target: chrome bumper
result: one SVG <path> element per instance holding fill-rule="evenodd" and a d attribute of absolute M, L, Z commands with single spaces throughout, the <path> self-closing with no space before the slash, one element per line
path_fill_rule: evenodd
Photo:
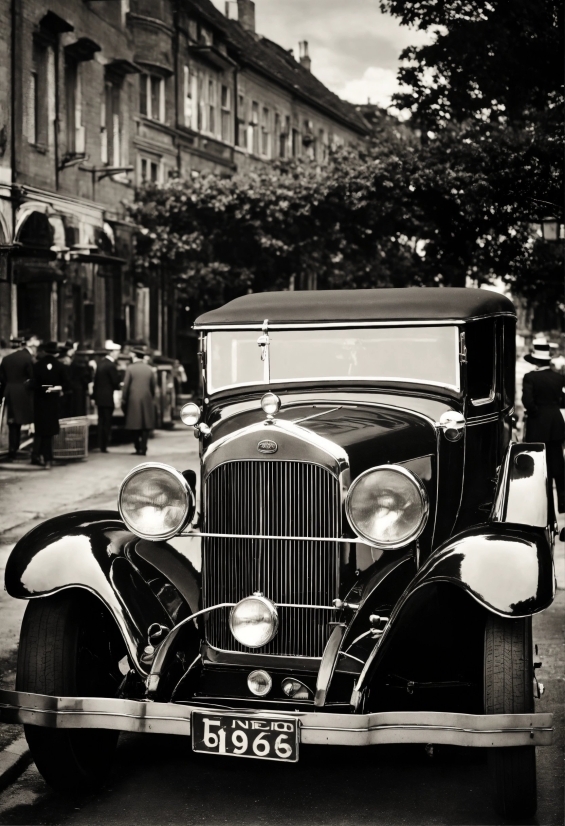
<path fill-rule="evenodd" d="M 478 747 L 537 746 L 551 745 L 553 732 L 551 713 L 483 715 L 436 712 L 380 712 L 368 714 L 336 714 L 324 712 L 299 712 L 235 709 L 230 712 L 180 704 L 105 698 L 80 698 L 58 697 L 5 690 L 0 690 L 0 721 L 6 723 L 21 723 L 53 728 L 100 728 L 139 733 L 153 733 L 191 736 L 191 712 L 196 711 L 218 715 L 223 713 L 253 715 L 265 718 L 289 718 L 298 720 L 301 744 L 364 746 L 394 743 L 428 743 Z"/>

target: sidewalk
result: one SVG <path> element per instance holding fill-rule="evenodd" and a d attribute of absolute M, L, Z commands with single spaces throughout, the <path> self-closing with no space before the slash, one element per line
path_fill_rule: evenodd
<path fill-rule="evenodd" d="M 157 430 L 149 443 L 147 458 L 134 455 L 132 444 L 121 444 L 111 447 L 108 454 L 90 453 L 87 460 L 62 464 L 55 463 L 52 470 L 17 463 L 0 465 L 0 543 L 6 544 L 19 538 L 31 521 L 40 521 L 56 514 L 91 507 L 116 508 L 117 495 L 121 481 L 130 469 L 144 461 L 156 461 L 170 464 L 181 470 L 196 466 L 198 455 L 198 443 L 189 429 L 181 425 L 171 431 Z"/>

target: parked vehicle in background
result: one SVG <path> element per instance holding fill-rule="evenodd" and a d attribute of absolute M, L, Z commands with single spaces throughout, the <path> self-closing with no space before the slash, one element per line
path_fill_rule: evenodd
<path fill-rule="evenodd" d="M 535 748 L 552 742 L 552 716 L 534 711 L 543 686 L 536 681 L 531 617 L 551 605 L 555 591 L 553 552 L 555 529 L 549 518 L 546 462 L 543 445 L 511 442 L 515 356 L 515 311 L 510 301 L 493 292 L 453 288 L 251 294 L 198 318 L 204 393 L 202 405 L 186 404 L 181 417 L 200 440 L 201 475 L 157 463 L 140 464 L 123 480 L 116 512 L 85 511 L 49 520 L 18 542 L 7 564 L 6 588 L 13 597 L 31 599 L 23 622 L 16 692 L 0 691 L 1 719 L 24 724 L 33 757 L 46 780 L 58 789 L 96 786 L 108 773 L 118 731 L 163 732 L 192 737 L 194 751 L 293 762 L 309 744 L 365 746 L 392 743 L 447 744 L 488 749 L 498 811 L 508 818 L 531 817 L 536 809 Z"/>

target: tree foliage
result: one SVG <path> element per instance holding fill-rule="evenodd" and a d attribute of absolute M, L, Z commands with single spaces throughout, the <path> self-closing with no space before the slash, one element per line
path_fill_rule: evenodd
<path fill-rule="evenodd" d="M 399 18 L 401 23 L 430 33 L 433 39 L 426 45 L 408 48 L 402 52 L 399 79 L 407 89 L 397 97 L 397 104 L 410 110 L 415 121 L 426 128 L 438 128 L 451 121 L 463 122 L 469 119 L 507 123 L 516 128 L 537 123 L 541 115 L 554 113 L 561 122 L 559 107 L 562 103 L 563 87 L 563 4 L 558 0 L 411 0 L 381 0 L 381 9 Z"/>

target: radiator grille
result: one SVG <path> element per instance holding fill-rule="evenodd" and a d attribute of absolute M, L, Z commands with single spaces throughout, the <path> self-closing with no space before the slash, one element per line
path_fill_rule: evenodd
<path fill-rule="evenodd" d="M 205 531 L 217 533 L 313 537 L 339 537 L 341 533 L 341 508 L 339 482 L 328 470 L 317 465 L 301 462 L 248 460 L 223 464 L 213 470 L 205 483 L 204 494 Z M 272 540 L 204 538 L 203 543 L 203 601 L 205 607 L 223 602 L 235 602 L 259 590 L 276 603 L 294 603 L 329 606 L 338 594 L 339 578 L 339 544 L 302 540 Z M 320 657 L 331 631 L 329 623 L 334 617 L 333 612 L 319 609 L 279 608 L 279 632 L 268 645 L 254 651 L 271 654 Z M 229 609 L 221 609 L 206 616 L 206 638 L 211 645 L 224 650 L 250 651 L 233 638 L 228 625 Z"/>

